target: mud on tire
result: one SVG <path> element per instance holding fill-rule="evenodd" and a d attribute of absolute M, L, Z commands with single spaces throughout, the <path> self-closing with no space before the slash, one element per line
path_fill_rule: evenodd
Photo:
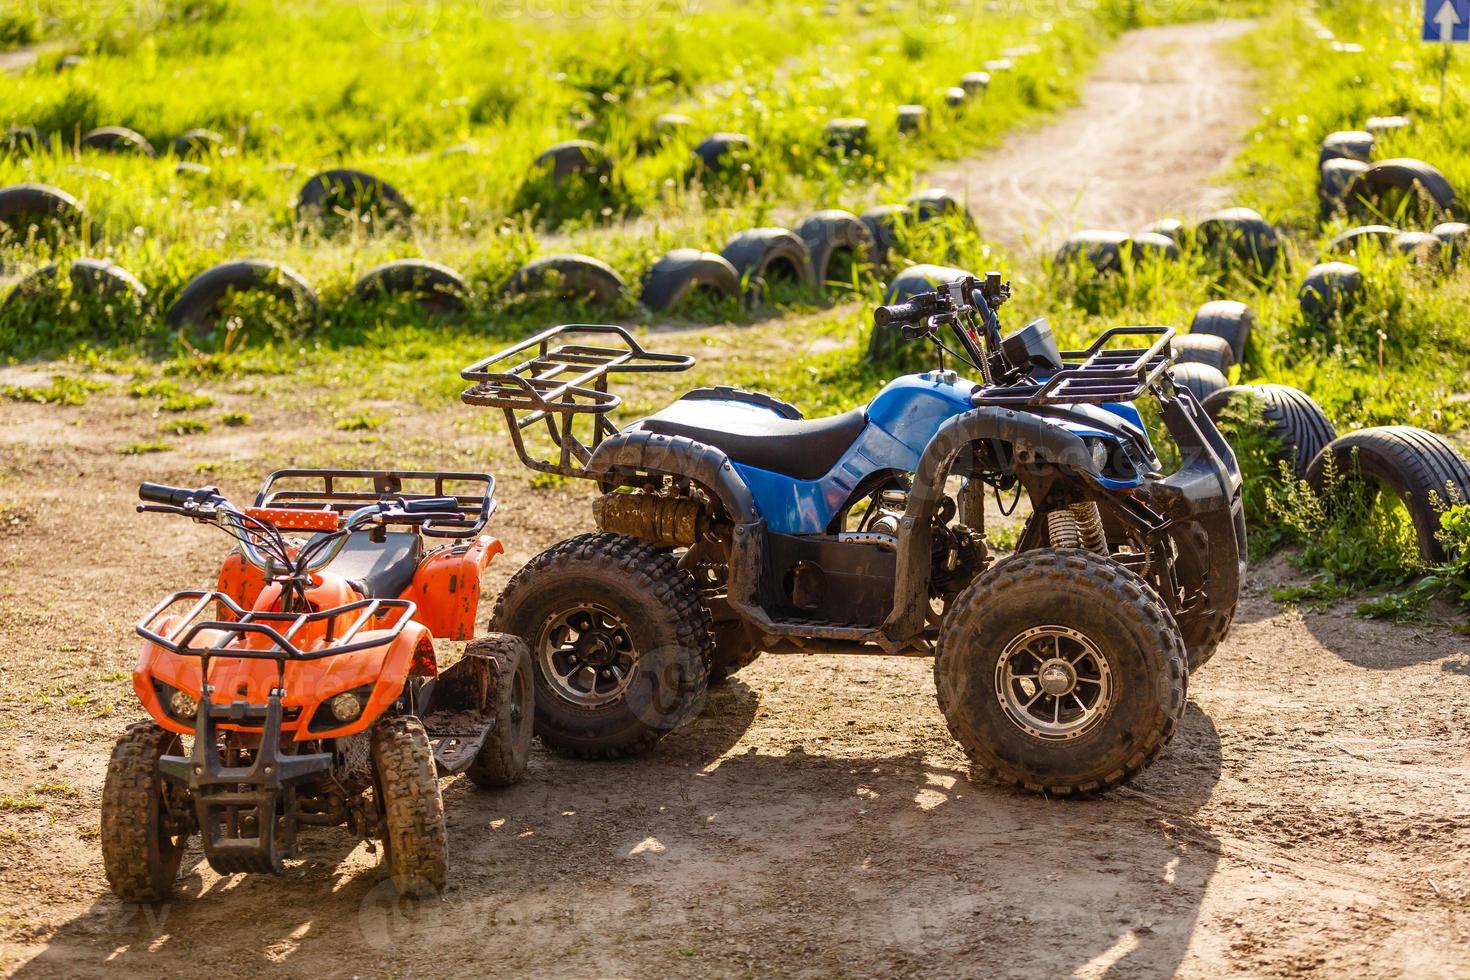
<path fill-rule="evenodd" d="M 934 667 L 939 706 L 951 733 L 965 750 L 978 772 L 996 781 L 1056 797 L 1098 793 L 1127 782 L 1155 760 L 1174 733 L 1185 708 L 1188 669 L 1179 629 L 1163 602 L 1141 577 L 1104 557 L 1076 549 L 1040 549 L 1013 556 L 989 569 L 958 597 L 942 629 Z M 1051 735 L 1032 734 L 1016 719 L 1040 717 L 1034 713 L 1012 714 L 1035 691 L 1034 705 L 1051 698 L 1057 703 L 1075 693 L 1082 710 L 1072 721 L 1058 709 L 1060 724 Z M 1058 698 L 1039 683 L 1066 680 L 1069 669 L 1046 666 L 1059 658 L 1047 652 L 1047 659 L 1022 652 L 1038 642 L 1048 652 L 1057 633 L 1067 633 L 1054 647 L 1070 664 L 1071 687 Z M 1035 663 L 1037 681 L 1028 689 L 1022 676 Z M 1026 633 L 1041 627 L 1054 632 L 1027 642 Z"/>
<path fill-rule="evenodd" d="M 181 752 L 179 736 L 151 722 L 140 722 L 129 727 L 116 743 L 110 757 L 103 790 L 100 827 L 104 870 L 112 891 L 124 902 L 147 903 L 163 901 L 170 896 L 192 828 L 192 820 L 179 825 L 169 818 L 166 796 L 169 790 L 159 772 L 159 758 L 165 754 Z"/>
<path fill-rule="evenodd" d="M 701 708 L 712 652 L 711 621 L 692 575 L 680 569 L 674 556 L 622 535 L 593 533 L 565 540 L 533 559 L 511 579 L 497 601 L 490 629 L 525 637 L 531 646 L 535 669 L 536 731 L 548 749 L 581 758 L 615 758 L 643 752 Z"/>
<path fill-rule="evenodd" d="M 530 649 L 520 637 L 503 634 L 491 634 L 469 643 L 464 655 L 481 657 L 488 662 L 490 687 L 487 700 L 493 713 L 494 725 L 466 773 L 468 779 L 480 788 L 500 788 L 520 782 L 527 769 L 533 735 L 534 715 L 534 669 Z"/>
<path fill-rule="evenodd" d="M 375 774 L 375 790 L 382 809 L 386 867 L 399 893 L 408 896 L 429 896 L 443 889 L 447 879 L 447 845 L 443 806 L 432 749 L 421 720 L 411 716 L 391 716 L 378 722 L 371 732 L 371 750 Z"/>

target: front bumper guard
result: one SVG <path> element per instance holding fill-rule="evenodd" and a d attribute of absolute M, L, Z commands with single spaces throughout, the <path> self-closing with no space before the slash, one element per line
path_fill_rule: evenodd
<path fill-rule="evenodd" d="M 189 757 L 165 755 L 159 761 L 162 776 L 190 790 L 208 864 L 219 874 L 254 872 L 281 873 L 284 859 L 295 852 L 298 817 L 295 788 L 301 782 L 330 772 L 334 762 L 332 753 L 283 754 L 279 749 L 283 713 L 280 690 L 273 690 L 264 706 L 238 701 L 227 704 L 212 704 L 208 690 L 198 706 L 193 747 Z M 218 724 L 261 724 L 260 746 L 248 766 L 227 766 L 219 753 Z"/>

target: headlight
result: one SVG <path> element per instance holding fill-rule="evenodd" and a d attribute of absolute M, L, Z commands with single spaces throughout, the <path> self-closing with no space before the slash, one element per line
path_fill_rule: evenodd
<path fill-rule="evenodd" d="M 1100 473 L 1106 471 L 1109 458 L 1109 448 L 1106 440 L 1096 439 L 1088 439 L 1087 443 L 1095 470 Z"/>
<path fill-rule="evenodd" d="M 329 703 L 331 714 L 338 722 L 347 723 L 359 717 L 363 709 L 363 705 L 357 694 L 350 692 L 345 692 L 332 698 Z"/>
<path fill-rule="evenodd" d="M 171 716 L 182 721 L 194 721 L 198 708 L 198 701 L 190 695 L 181 690 L 173 690 L 167 700 L 167 709 Z"/>

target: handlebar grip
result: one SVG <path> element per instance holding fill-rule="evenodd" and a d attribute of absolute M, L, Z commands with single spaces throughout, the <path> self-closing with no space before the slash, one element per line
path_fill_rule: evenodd
<path fill-rule="evenodd" d="M 181 507 L 195 496 L 196 490 L 144 482 L 139 486 L 138 495 L 141 500 L 147 502 L 177 507 Z"/>
<path fill-rule="evenodd" d="M 901 303 L 879 306 L 874 310 L 874 324 L 879 327 L 897 325 L 914 324 L 924 318 L 941 312 L 943 307 L 943 296 L 936 292 L 918 294 Z"/>
<path fill-rule="evenodd" d="M 454 497 L 435 497 L 405 501 L 402 507 L 403 512 L 410 513 L 451 512 L 458 513 L 460 509 L 459 500 Z"/>
<path fill-rule="evenodd" d="M 876 327 L 885 327 L 898 324 L 912 323 L 921 318 L 924 314 L 916 303 L 912 301 L 902 303 L 880 306 L 874 310 L 874 322 Z"/>

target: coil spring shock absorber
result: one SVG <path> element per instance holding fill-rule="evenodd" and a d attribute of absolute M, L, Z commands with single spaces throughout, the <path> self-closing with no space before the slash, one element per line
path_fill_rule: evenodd
<path fill-rule="evenodd" d="M 1103 555 L 1107 554 L 1107 542 L 1097 502 L 1088 501 L 1074 504 L 1049 512 L 1047 516 L 1048 537 L 1052 548 L 1079 548 Z"/>

